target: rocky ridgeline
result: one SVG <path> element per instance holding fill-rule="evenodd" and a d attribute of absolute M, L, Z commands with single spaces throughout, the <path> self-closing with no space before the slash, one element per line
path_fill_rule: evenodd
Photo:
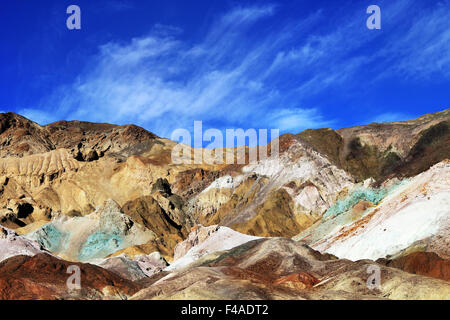
<path fill-rule="evenodd" d="M 313 299 L 344 298 L 441 299 L 449 296 L 450 164 L 450 110 L 409 121 L 361 126 L 336 130 L 329 129 L 307 130 L 298 134 L 280 136 L 280 161 L 268 159 L 249 165 L 173 165 L 170 158 L 174 143 L 133 125 L 121 126 L 74 121 L 61 121 L 43 127 L 14 113 L 0 114 L 0 225 L 0 298 L 59 299 L 151 299 L 155 298 L 242 299 Z M 79 264 L 86 279 L 86 288 L 77 296 L 70 295 L 63 285 L 68 260 Z M 383 286 L 373 292 L 365 285 L 369 265 L 380 267 L 383 275 Z"/>

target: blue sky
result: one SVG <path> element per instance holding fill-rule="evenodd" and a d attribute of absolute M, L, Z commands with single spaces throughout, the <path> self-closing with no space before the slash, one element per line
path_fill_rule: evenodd
<path fill-rule="evenodd" d="M 307 128 L 331 127 L 338 128 L 368 123 L 409 119 L 448 108 L 450 97 L 450 0 L 290 1 L 193 1 L 44 0 L 5 0 L 0 2 L 0 111 L 19 113 L 41 124 L 63 119 L 140 125 L 161 136 L 169 137 L 176 128 L 192 128 L 194 120 L 203 120 L 203 128 L 278 128 L 283 132 L 297 133 Z M 66 8 L 72 4 L 80 5 L 82 16 L 82 30 L 72 32 L 66 28 Z M 368 30 L 366 8 L 372 4 L 381 6 L 382 30 Z"/>

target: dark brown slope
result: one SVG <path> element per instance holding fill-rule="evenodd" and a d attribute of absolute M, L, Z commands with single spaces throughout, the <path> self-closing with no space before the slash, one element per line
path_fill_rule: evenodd
<path fill-rule="evenodd" d="M 432 277 L 448 281 L 450 281 L 450 260 L 441 258 L 440 256 L 433 252 L 417 252 L 392 260 L 381 259 L 376 261 L 389 267 L 397 268 L 410 273 L 426 276 Z"/>
<path fill-rule="evenodd" d="M 322 154 L 328 157 L 331 162 L 350 173 L 359 180 L 363 180 L 372 177 L 378 180 L 382 180 L 389 176 L 412 176 L 427 170 L 433 165 L 445 159 L 450 158 L 450 109 L 440 112 L 426 115 L 414 120 L 389 123 L 374 123 L 367 125 L 336 130 L 328 129 L 307 130 L 297 134 L 296 138 L 309 145 Z"/>
<path fill-rule="evenodd" d="M 54 149 L 54 147 L 47 135 L 45 129 L 36 123 L 29 120 L 15 113 L 0 113 L 0 157 L 21 157 L 32 154 L 41 153 Z"/>
<path fill-rule="evenodd" d="M 74 263 L 58 259 L 52 256 L 45 254 L 39 254 L 33 257 L 27 256 L 16 256 L 8 259 L 0 263 L 0 300 L 33 300 L 78 299 L 90 299 L 121 298 L 132 295 L 142 288 L 141 286 L 123 278 L 105 269 L 90 264 Z M 81 273 L 81 291 L 69 292 L 66 284 L 67 280 L 70 276 L 67 272 L 69 265 L 76 265 L 80 267 Z"/>
<path fill-rule="evenodd" d="M 159 251 L 165 259 L 171 261 L 173 256 L 173 252 L 176 245 L 184 240 L 190 232 L 190 223 L 185 222 L 186 218 L 183 211 L 176 208 L 178 205 L 176 199 L 178 199 L 176 195 L 164 197 L 156 195 L 155 197 L 159 199 L 161 203 L 167 203 L 165 210 L 153 196 L 145 196 L 126 202 L 122 209 L 126 215 L 130 216 L 134 221 L 146 227 L 151 230 L 156 234 L 157 238 L 150 243 L 123 250 L 130 255 L 144 252 L 151 253 L 155 251 Z"/>
<path fill-rule="evenodd" d="M 60 121 L 44 126 L 48 133 L 49 137 L 56 149 L 59 148 L 73 149 L 74 154 L 80 160 L 86 160 L 86 155 L 90 152 L 95 151 L 99 158 L 107 154 L 125 158 L 132 155 L 137 155 L 150 149 L 158 137 L 152 133 L 140 127 L 133 125 L 116 126 L 116 125 L 75 121 Z"/>

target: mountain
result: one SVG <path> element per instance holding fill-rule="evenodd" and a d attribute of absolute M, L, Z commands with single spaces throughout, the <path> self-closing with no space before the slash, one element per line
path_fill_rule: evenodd
<path fill-rule="evenodd" d="M 177 272 L 176 276 L 167 276 L 158 280 L 151 286 L 138 292 L 131 299 L 208 299 L 223 300 L 284 299 L 387 299 L 447 299 L 450 293 L 450 283 L 442 280 L 412 275 L 402 271 L 386 267 L 367 260 L 354 262 L 322 254 L 290 239 L 272 238 L 251 241 L 229 250 L 212 253 L 203 257 L 185 268 Z M 379 266 L 384 281 L 381 290 L 371 290 L 366 287 L 368 266 Z"/>
<path fill-rule="evenodd" d="M 67 298 L 64 288 L 65 267 L 72 263 L 95 267 L 91 272 L 103 274 L 103 284 L 89 283 L 89 290 L 81 294 L 80 299 L 145 298 L 209 298 L 246 299 L 261 298 L 288 299 L 367 298 L 420 299 L 448 297 L 450 205 L 450 109 L 413 120 L 389 123 L 378 123 L 343 129 L 310 129 L 297 134 L 285 134 L 279 138 L 280 153 L 278 159 L 269 158 L 253 163 L 247 162 L 251 148 L 246 147 L 246 164 L 174 164 L 171 159 L 172 150 L 177 144 L 134 125 L 123 126 L 75 121 L 61 121 L 42 126 L 14 113 L 0 114 L 0 232 L 0 269 L 14 276 L 15 282 L 0 279 L 0 296 L 5 299 L 17 297 L 6 288 L 20 287 L 35 292 L 27 298 Z M 368 265 L 377 265 L 388 278 L 380 291 L 374 292 L 364 286 Z M 59 264 L 58 271 L 48 272 L 43 279 L 37 274 L 36 265 Z M 102 290 L 111 283 L 121 283 L 119 291 L 112 293 Z M 49 289 L 54 272 L 58 286 Z M 227 153 L 236 154 L 237 149 L 225 149 Z M 26 267 L 17 269 L 19 263 L 24 263 Z M 355 277 L 355 282 L 349 282 L 348 277 Z"/>
<path fill-rule="evenodd" d="M 94 299 L 121 300 L 138 292 L 143 287 L 129 280 L 124 279 L 112 272 L 100 267 L 89 264 L 75 264 L 80 268 L 80 272 L 82 276 L 82 286 L 80 291 L 69 291 L 66 285 L 68 267 L 74 265 L 73 262 L 68 262 L 46 254 L 39 254 L 31 257 L 19 255 L 0 262 L 0 300 L 59 300 L 63 299 L 68 300 L 90 300 Z"/>
<path fill-rule="evenodd" d="M 360 181 L 369 178 L 380 180 L 396 176 L 411 176 L 416 175 L 426 170 L 431 166 L 449 157 L 450 153 L 449 143 L 450 139 L 450 109 L 440 112 L 426 115 L 414 120 L 389 123 L 377 123 L 361 126 L 341 129 L 336 131 L 327 129 L 323 130 L 306 130 L 295 137 L 310 145 L 322 154 L 326 155 L 334 164 L 350 173 Z"/>

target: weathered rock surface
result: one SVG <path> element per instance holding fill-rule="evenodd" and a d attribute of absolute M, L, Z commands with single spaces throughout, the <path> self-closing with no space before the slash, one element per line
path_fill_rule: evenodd
<path fill-rule="evenodd" d="M 190 200 L 192 214 L 197 217 L 199 221 L 206 225 L 219 224 L 230 227 L 240 232 L 257 236 L 293 236 L 311 225 L 319 219 L 321 215 L 335 200 L 341 190 L 354 186 L 353 178 L 344 171 L 336 167 L 318 153 L 293 139 L 290 145 L 281 155 L 279 159 L 265 159 L 255 164 L 244 166 L 241 174 L 222 176 L 213 182 L 199 194 Z"/>
<path fill-rule="evenodd" d="M 151 254 L 138 256 L 131 260 L 126 254 L 122 254 L 112 257 L 110 257 L 96 263 L 99 266 L 115 273 L 128 280 L 135 281 L 150 277 L 160 272 L 169 265 L 168 264 L 165 259 L 161 256 L 159 252 L 155 252 Z"/>
<path fill-rule="evenodd" d="M 329 255 L 324 255 L 292 240 L 277 238 L 263 239 L 251 241 L 227 251 L 217 252 L 205 256 L 177 272 L 172 272 L 136 294 L 131 299 L 276 299 L 418 299 L 449 299 L 450 283 L 442 280 L 419 276 L 383 266 L 370 261 L 352 262 L 348 260 L 341 260 Z M 382 282 L 380 290 L 370 290 L 366 283 L 368 279 L 367 267 L 377 265 L 381 271 Z"/>
<path fill-rule="evenodd" d="M 305 142 L 323 155 L 328 157 L 333 164 L 345 170 L 361 181 L 371 177 L 378 180 L 390 176 L 414 176 L 428 169 L 433 165 L 450 157 L 450 109 L 440 112 L 426 115 L 414 120 L 389 123 L 377 123 L 349 128 L 345 128 L 335 131 L 330 129 L 308 130 L 296 135 L 296 139 Z"/>
<path fill-rule="evenodd" d="M 170 260 L 173 256 L 173 250 L 178 243 L 184 240 L 189 233 L 189 229 L 192 223 L 189 218 L 182 209 L 182 204 L 179 203 L 176 195 L 170 194 L 163 195 L 157 191 L 156 194 L 139 198 L 128 202 L 123 207 L 124 213 L 132 218 L 135 222 L 140 224 L 155 233 L 155 238 L 145 246 L 139 246 L 135 248 L 139 252 L 136 254 L 146 254 L 158 251 L 162 253 L 164 257 Z M 134 257 L 135 254 L 131 253 L 132 247 L 124 252 Z"/>
<path fill-rule="evenodd" d="M 0 300 L 38 300 L 74 299 L 78 300 L 83 299 L 125 299 L 140 290 L 141 286 L 123 278 L 103 268 L 89 264 L 68 262 L 46 254 L 39 254 L 31 257 L 27 256 L 19 255 L 0 262 Z M 69 267 L 73 265 L 79 266 L 81 273 L 81 290 L 71 289 L 67 288 L 67 281 L 70 276 L 67 272 Z"/>
<path fill-rule="evenodd" d="M 386 196 L 376 207 L 369 208 L 364 214 L 353 221 L 349 219 L 353 212 L 344 213 L 344 217 L 338 216 L 325 221 L 302 233 L 297 239 L 305 239 L 316 250 L 333 254 L 341 258 L 346 258 L 351 260 L 388 258 L 413 245 L 418 241 L 424 241 L 427 247 L 443 257 L 449 257 L 448 236 L 439 236 L 439 234 L 447 232 L 450 224 L 450 161 L 443 161 L 425 172 L 401 184 L 390 192 Z"/>
<path fill-rule="evenodd" d="M 84 217 L 78 217 L 68 218 L 63 216 L 54 218 L 51 222 L 25 236 L 31 239 L 35 240 L 50 251 L 66 259 L 73 261 L 89 261 L 106 257 L 115 252 L 134 245 L 144 244 L 156 238 L 155 233 L 136 223 L 128 216 L 123 213 L 117 203 L 112 200 L 108 200 L 103 207 L 100 207 L 93 213 Z"/>
<path fill-rule="evenodd" d="M 450 281 L 450 260 L 439 257 L 436 253 L 432 252 L 416 252 L 408 255 L 397 258 L 392 260 L 380 259 L 376 261 L 387 266 L 400 269 L 407 272 L 420 275 L 432 277 L 448 281 Z"/>
<path fill-rule="evenodd" d="M 0 157 L 7 157 L 11 156 L 22 157 L 27 155 L 43 153 L 53 150 L 60 149 L 67 149 L 72 150 L 76 156 L 79 149 L 83 155 L 88 155 L 90 151 L 102 156 L 109 153 L 127 157 L 133 154 L 139 154 L 139 149 L 144 150 L 148 149 L 152 143 L 155 143 L 158 137 L 142 128 L 133 125 L 117 126 L 117 125 L 93 123 L 80 121 L 60 121 L 44 126 L 42 126 L 19 115 L 14 113 L 1 113 L 0 118 Z"/>
<path fill-rule="evenodd" d="M 177 144 L 133 125 L 122 126 L 63 120 L 43 127 L 14 113 L 0 114 L 0 225 L 0 261 L 6 262 L 5 273 L 19 272 L 11 280 L 0 277 L 0 294 L 9 299 L 26 290 L 25 298 L 75 298 L 64 292 L 63 277 L 57 274 L 53 285 L 50 271 L 39 277 L 33 267 L 40 264 L 44 270 L 62 269 L 69 261 L 89 261 L 96 264 L 93 274 L 103 274 L 101 285 L 93 279 L 78 299 L 124 298 L 142 290 L 133 298 L 278 299 L 381 298 L 404 299 L 444 299 L 448 297 L 448 260 L 450 256 L 450 184 L 450 110 L 412 120 L 339 129 L 307 130 L 297 135 L 287 134 L 279 138 L 280 159 L 265 159 L 249 164 L 249 154 L 255 149 L 246 147 L 244 164 L 176 164 L 171 161 L 171 151 Z M 369 264 L 381 267 L 383 283 L 380 291 L 370 291 L 365 283 Z M 237 148 L 223 149 L 227 155 L 237 156 Z M 42 256 L 46 249 L 55 256 Z M 111 289 L 119 281 L 120 290 Z M 20 262 L 27 267 L 17 269 Z M 15 295 L 14 286 L 21 288 Z M 285 239 L 292 237 L 301 243 Z"/>
<path fill-rule="evenodd" d="M 129 200 L 148 194 L 152 184 L 159 178 L 168 175 L 170 160 L 170 151 L 174 143 L 168 140 L 159 138 L 144 129 L 132 125 L 120 126 L 74 121 L 70 122 L 62 121 L 45 126 L 41 126 L 27 119 L 12 113 L 0 114 L 0 208 L 10 208 L 10 202 L 26 198 L 35 210 L 29 221 L 21 221 L 26 224 L 46 217 L 49 221 L 52 213 L 61 212 L 68 215 L 85 215 L 90 213 L 99 205 L 108 199 L 113 199 L 122 205 Z"/>
<path fill-rule="evenodd" d="M 196 226 L 185 241 L 181 242 L 175 247 L 174 258 L 174 262 L 164 270 L 169 271 L 179 269 L 184 267 L 204 256 L 212 252 L 227 250 L 252 240 L 259 239 L 259 238 L 242 234 L 226 227 L 212 226 L 206 227 Z"/>
<path fill-rule="evenodd" d="M 12 230 L 0 226 L 0 262 L 4 260 L 14 256 L 21 255 L 32 256 L 37 254 L 46 252 L 44 248 L 36 241 L 32 241 L 21 236 L 20 236 Z"/>

